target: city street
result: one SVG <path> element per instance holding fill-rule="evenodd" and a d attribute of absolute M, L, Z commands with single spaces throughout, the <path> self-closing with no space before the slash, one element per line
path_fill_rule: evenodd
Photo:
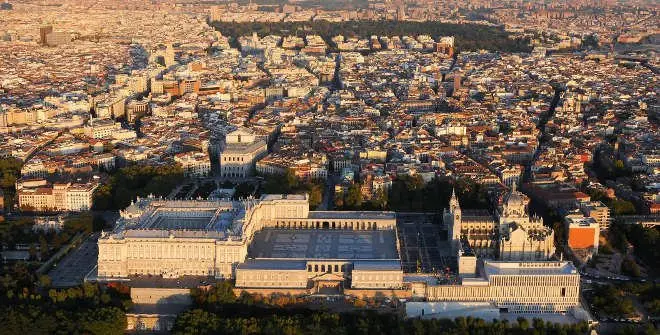
<path fill-rule="evenodd" d="M 100 233 L 94 233 L 83 242 L 79 247 L 72 250 L 58 263 L 56 263 L 48 274 L 52 281 L 53 287 L 70 287 L 82 284 L 84 277 L 97 265 L 98 249 L 97 241 Z"/>

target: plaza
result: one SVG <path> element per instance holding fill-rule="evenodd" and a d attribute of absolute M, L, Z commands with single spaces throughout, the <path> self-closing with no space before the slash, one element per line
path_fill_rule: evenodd
<path fill-rule="evenodd" d="M 347 260 L 360 259 L 398 259 L 395 232 L 386 230 L 372 231 L 317 230 L 311 229 L 296 230 L 292 229 L 264 229 L 256 234 L 248 252 L 248 258 L 282 258 L 305 259 L 343 259 Z"/>
<path fill-rule="evenodd" d="M 397 213 L 397 235 L 399 239 L 401 260 L 403 269 L 407 273 L 412 273 L 417 272 L 418 268 L 422 272 L 434 272 L 439 271 L 456 272 L 455 257 L 451 249 L 451 244 L 447 239 L 447 230 L 441 223 L 439 218 L 435 218 L 426 214 L 419 214 Z"/>

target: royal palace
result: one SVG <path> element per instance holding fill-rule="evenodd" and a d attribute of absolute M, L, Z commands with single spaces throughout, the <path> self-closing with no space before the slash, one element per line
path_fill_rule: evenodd
<path fill-rule="evenodd" d="M 404 273 L 401 258 L 400 236 L 397 230 L 397 217 L 394 212 L 358 211 L 309 211 L 308 195 L 263 195 L 260 199 L 226 200 L 165 200 L 152 197 L 139 199 L 124 210 L 113 231 L 103 233 L 99 239 L 98 280 L 123 280 L 141 276 L 161 276 L 165 278 L 200 276 L 234 280 L 236 288 L 274 292 L 314 294 L 336 294 L 361 291 L 424 299 L 429 301 L 490 303 L 499 308 L 514 312 L 563 312 L 579 305 L 579 275 L 572 263 L 552 260 L 554 250 L 551 231 L 544 227 L 539 219 L 528 216 L 526 209 L 526 197 L 514 190 L 505 197 L 504 204 L 494 216 L 464 217 L 454 194 L 443 218 L 448 231 L 448 239 L 437 237 L 450 246 L 448 256 L 457 262 L 456 280 L 448 283 L 428 273 Z"/>

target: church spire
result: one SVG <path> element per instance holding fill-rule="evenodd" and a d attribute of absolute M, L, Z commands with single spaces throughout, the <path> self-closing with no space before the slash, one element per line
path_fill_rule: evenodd
<path fill-rule="evenodd" d="M 455 193 L 455 188 L 453 188 L 452 191 L 452 193 L 449 204 L 450 210 L 450 211 L 454 212 L 457 208 L 460 210 L 460 204 L 457 197 Z"/>

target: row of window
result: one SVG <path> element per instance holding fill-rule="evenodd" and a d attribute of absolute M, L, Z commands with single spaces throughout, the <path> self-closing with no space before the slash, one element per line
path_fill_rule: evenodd
<path fill-rule="evenodd" d="M 242 171 L 244 168 L 244 166 L 225 166 L 224 165 L 223 170 L 228 171 Z"/>
<path fill-rule="evenodd" d="M 360 283 L 356 285 L 357 284 L 353 284 L 354 287 L 363 288 L 390 288 L 395 287 L 390 283 L 379 282 L 377 283 Z"/>
<path fill-rule="evenodd" d="M 301 228 L 334 229 L 351 229 L 372 230 L 376 230 L 378 227 L 376 222 L 331 222 L 326 221 L 322 222 L 318 221 L 276 221 L 275 228 Z"/>
<path fill-rule="evenodd" d="M 129 258 L 177 258 L 200 259 L 213 259 L 215 251 L 215 246 L 179 245 L 129 245 L 127 250 Z"/>
<path fill-rule="evenodd" d="M 317 264 L 313 266 L 310 264 L 306 267 L 308 267 L 308 272 L 313 272 L 317 273 L 320 272 L 324 273 L 325 272 L 332 273 L 333 271 L 333 265 L 327 265 L 327 267 L 323 264 L 319 266 L 318 264 Z M 342 265 L 340 266 L 336 264 L 334 266 L 334 272 L 346 272 L 346 265 Z"/>
<path fill-rule="evenodd" d="M 180 269 L 175 271 L 175 275 L 179 276 L 188 275 L 210 276 L 214 274 L 214 272 L 212 269 L 204 270 L 197 269 L 189 270 L 184 270 Z M 129 269 L 127 272 L 136 276 L 141 275 L 161 275 L 163 271 L 159 269 Z M 119 272 L 115 274 L 119 277 Z"/>

